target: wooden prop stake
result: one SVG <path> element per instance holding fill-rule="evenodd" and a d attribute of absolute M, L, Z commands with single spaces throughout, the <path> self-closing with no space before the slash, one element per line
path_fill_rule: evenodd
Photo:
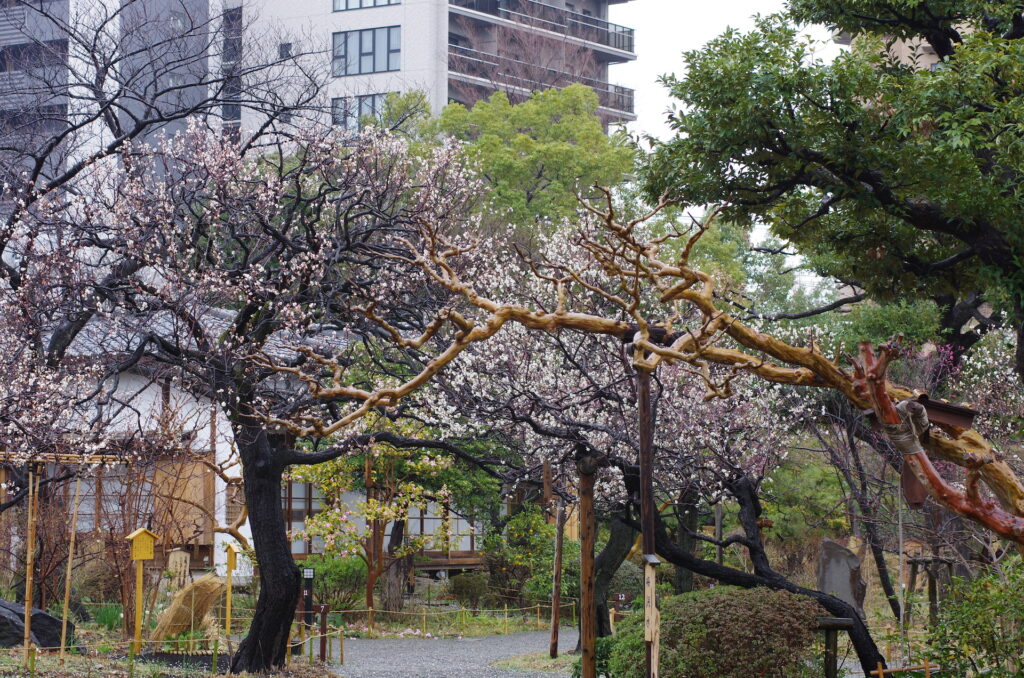
<path fill-rule="evenodd" d="M 555 546 L 552 597 L 551 620 L 551 632 L 549 654 L 552 659 L 557 658 L 558 654 L 559 628 L 560 619 L 563 547 L 565 514 L 563 502 L 559 498 L 556 516 Z"/>
<path fill-rule="evenodd" d="M 640 479 L 641 485 L 641 518 L 645 581 L 644 594 L 644 609 L 646 672 L 647 678 L 657 678 L 659 674 L 660 619 L 656 601 L 655 568 L 660 562 L 655 554 L 655 508 L 653 482 L 654 468 L 654 444 L 653 435 L 655 415 L 652 408 L 650 386 L 650 372 L 643 368 L 637 368 L 637 383 Z"/>
<path fill-rule="evenodd" d="M 594 495 L 596 464 L 594 458 L 588 457 L 577 462 L 579 475 L 581 550 L 581 592 L 580 623 L 582 678 L 597 678 L 596 655 L 596 625 L 595 582 L 594 583 L 596 529 L 594 511 Z"/>
<path fill-rule="evenodd" d="M 28 493 L 26 549 L 26 584 L 24 600 L 25 605 L 24 614 L 24 664 L 27 668 L 30 662 L 31 630 L 31 612 L 33 604 L 33 590 L 34 558 L 36 534 L 36 526 L 38 510 L 38 497 L 41 475 L 34 473 L 30 464 L 28 472 Z"/>
<path fill-rule="evenodd" d="M 65 586 L 62 615 L 61 639 L 60 643 L 59 660 L 62 666 L 65 662 L 65 653 L 67 637 L 67 622 L 69 614 L 69 606 L 71 586 L 72 567 L 75 554 L 75 547 L 77 531 L 77 522 L 79 510 L 79 503 L 81 479 L 79 475 L 76 480 L 73 504 L 73 513 L 70 528 L 68 553 L 66 569 Z"/>

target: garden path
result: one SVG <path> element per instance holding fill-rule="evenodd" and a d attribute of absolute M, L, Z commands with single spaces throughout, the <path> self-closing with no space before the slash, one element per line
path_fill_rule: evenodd
<path fill-rule="evenodd" d="M 539 632 L 456 639 L 345 639 L 345 665 L 336 667 L 336 672 L 345 678 L 564 678 L 569 673 L 532 672 L 497 668 L 489 665 L 494 661 L 518 655 L 546 651 L 549 640 L 549 632 Z M 560 639 L 560 652 L 566 652 L 575 649 L 578 634 L 575 629 L 564 629 Z"/>

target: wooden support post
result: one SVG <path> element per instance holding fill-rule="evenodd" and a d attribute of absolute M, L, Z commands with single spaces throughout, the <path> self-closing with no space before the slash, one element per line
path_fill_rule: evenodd
<path fill-rule="evenodd" d="M 342 625 L 339 629 L 339 664 L 344 665 L 345 658 L 344 647 L 344 643 L 345 639 L 344 634 L 344 624 L 342 621 Z"/>
<path fill-rule="evenodd" d="M 915 559 L 911 561 L 910 577 L 907 591 L 911 595 L 906 598 L 904 617 L 904 626 L 910 626 L 912 622 L 913 594 L 915 593 L 918 573 L 918 561 Z"/>
<path fill-rule="evenodd" d="M 715 538 L 718 543 L 716 547 L 716 560 L 718 565 L 723 565 L 724 557 L 724 549 L 721 543 L 723 539 L 723 507 L 720 500 L 715 506 L 714 515 L 714 520 Z"/>
<path fill-rule="evenodd" d="M 232 597 L 233 593 L 232 584 L 232 579 L 233 571 L 237 565 L 237 555 L 241 553 L 241 549 L 236 543 L 228 543 L 225 548 L 226 552 L 226 601 L 225 624 L 225 637 L 230 638 L 232 623 Z"/>
<path fill-rule="evenodd" d="M 508 606 L 505 602 L 504 609 L 504 633 L 507 634 L 509 633 L 509 627 L 508 623 L 509 619 L 508 612 Z"/>
<path fill-rule="evenodd" d="M 596 636 L 595 559 L 596 528 L 594 510 L 594 492 L 597 463 L 591 456 L 577 461 L 579 476 L 579 499 L 581 546 L 581 583 L 580 626 L 582 678 L 597 678 L 596 655 L 595 650 Z"/>
<path fill-rule="evenodd" d="M 71 524 L 70 528 L 68 554 L 66 567 L 65 586 L 62 614 L 61 639 L 59 655 L 60 664 L 63 665 L 65 661 L 65 653 L 67 637 L 67 622 L 69 613 L 72 567 L 74 559 L 78 517 L 81 477 L 76 477 Z"/>
<path fill-rule="evenodd" d="M 39 474 L 34 473 L 31 463 L 28 470 L 28 498 L 26 536 L 26 580 L 24 600 L 25 605 L 24 614 L 24 632 L 23 636 L 24 648 L 24 664 L 27 669 L 30 661 L 31 629 L 31 612 L 33 604 L 33 598 L 34 584 L 33 580 L 37 513 L 38 509 Z"/>
<path fill-rule="evenodd" d="M 838 678 L 838 630 L 833 628 L 826 628 L 825 633 L 824 664 L 825 678 Z"/>
<path fill-rule="evenodd" d="M 321 662 L 325 662 L 327 658 L 327 650 L 328 634 L 327 621 L 328 607 L 325 603 L 318 606 L 320 615 L 320 636 L 319 659 Z"/>
<path fill-rule="evenodd" d="M 425 637 L 427 632 L 427 613 L 425 607 L 422 612 L 421 635 Z"/>
<path fill-rule="evenodd" d="M 542 500 L 547 522 L 550 524 L 554 522 L 554 517 L 547 512 L 551 509 L 551 505 L 553 498 L 552 467 L 549 460 L 542 463 Z"/>
<path fill-rule="evenodd" d="M 143 604 L 143 560 L 135 560 L 135 603 L 134 626 L 133 649 L 134 653 L 139 654 L 141 647 L 142 618 Z"/>
<path fill-rule="evenodd" d="M 559 498 L 556 514 L 555 546 L 551 614 L 551 632 L 549 648 L 549 656 L 553 659 L 558 657 L 559 630 L 560 618 L 561 598 L 563 543 L 564 534 L 565 514 L 563 502 Z"/>
<path fill-rule="evenodd" d="M 659 562 L 655 552 L 655 521 L 656 511 L 653 482 L 654 468 L 654 450 L 653 435 L 655 414 L 652 407 L 650 387 L 650 372 L 643 368 L 637 368 L 637 388 L 638 412 L 641 520 L 645 583 L 645 601 L 644 608 L 646 671 L 647 678 L 659 678 L 659 667 L 660 619 L 656 601 L 655 568 Z"/>
<path fill-rule="evenodd" d="M 933 562 L 926 567 L 926 571 L 928 575 L 928 590 L 929 612 L 929 628 L 935 629 L 938 623 L 938 608 L 937 579 L 935 569 L 935 563 Z"/>

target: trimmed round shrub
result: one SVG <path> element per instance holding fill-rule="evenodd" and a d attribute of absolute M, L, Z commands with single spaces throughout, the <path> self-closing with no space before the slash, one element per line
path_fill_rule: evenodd
<path fill-rule="evenodd" d="M 694 678 L 790 678 L 803 673 L 809 660 L 817 619 L 823 613 L 816 602 L 802 596 L 761 588 L 747 589 L 720 587 L 664 598 L 661 603 L 661 675 Z M 619 625 L 611 648 L 607 675 L 617 678 L 643 678 L 645 663 L 642 610 L 633 613 Z"/>
<path fill-rule="evenodd" d="M 487 572 L 469 572 L 453 576 L 448 583 L 448 593 L 457 600 L 462 607 L 470 609 L 478 609 L 481 599 L 488 594 L 489 577 Z"/>

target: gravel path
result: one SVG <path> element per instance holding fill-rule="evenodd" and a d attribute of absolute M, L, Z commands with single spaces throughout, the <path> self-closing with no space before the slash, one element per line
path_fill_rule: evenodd
<path fill-rule="evenodd" d="M 545 651 L 549 641 L 549 632 L 537 632 L 450 640 L 431 639 L 345 639 L 345 665 L 335 670 L 345 678 L 564 678 L 569 673 L 533 672 L 502 669 L 490 666 L 491 662 L 507 657 Z M 574 650 L 577 640 L 576 629 L 564 629 L 560 636 L 560 651 Z"/>

